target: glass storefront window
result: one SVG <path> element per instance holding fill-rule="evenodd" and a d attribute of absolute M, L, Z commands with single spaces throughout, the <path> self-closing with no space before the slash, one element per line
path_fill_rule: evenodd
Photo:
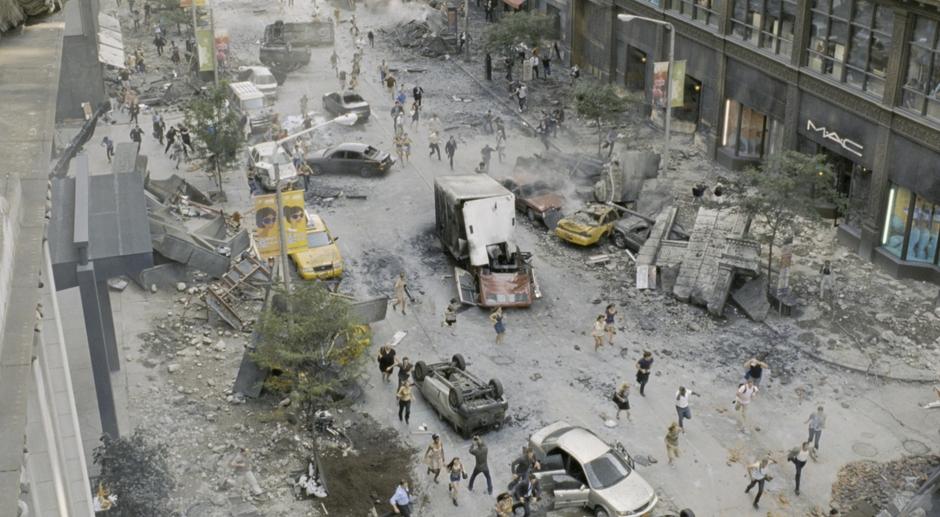
<path fill-rule="evenodd" d="M 938 27 L 940 21 L 917 16 L 912 40 L 908 43 L 910 52 L 908 58 L 906 79 L 903 88 L 903 107 L 923 116 L 940 121 L 940 31 Z"/>
<path fill-rule="evenodd" d="M 882 237 L 882 247 L 888 252 L 898 258 L 902 258 L 904 239 L 912 196 L 910 190 L 896 186 L 892 186 L 889 191 L 889 196 Z"/>
<path fill-rule="evenodd" d="M 726 102 L 722 146 L 731 151 L 733 155 L 748 158 L 760 158 L 778 151 L 782 148 L 782 140 L 783 136 L 782 123 L 771 118 L 756 110 L 746 107 L 735 101 L 728 99 Z"/>
<path fill-rule="evenodd" d="M 812 7 L 811 30 L 807 64 L 810 69 L 838 81 L 880 97 L 883 93 L 888 57 L 890 51 L 893 26 L 893 12 L 890 8 L 875 4 L 869 0 L 835 0 L 831 3 L 815 0 Z"/>
<path fill-rule="evenodd" d="M 936 216 L 940 207 L 930 203 L 918 196 L 916 200 L 912 218 L 912 223 L 908 242 L 906 259 L 910 261 L 933 263 L 936 255 L 938 231 L 937 230 L 940 225 L 940 220 Z"/>
<path fill-rule="evenodd" d="M 796 2 L 789 0 L 731 0 L 734 2 L 732 12 L 732 34 L 750 44 L 779 55 L 789 56 L 792 48 L 793 32 L 796 16 Z"/>

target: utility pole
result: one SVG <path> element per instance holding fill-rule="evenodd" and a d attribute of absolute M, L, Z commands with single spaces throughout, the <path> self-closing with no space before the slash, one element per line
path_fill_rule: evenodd
<path fill-rule="evenodd" d="M 469 0 L 464 0 L 464 30 L 466 37 L 466 42 L 465 40 L 466 48 L 465 61 L 470 61 L 470 44 L 469 21 Z"/>
<path fill-rule="evenodd" d="M 216 47 L 215 33 L 214 14 L 211 0 L 206 0 L 209 13 L 210 28 L 212 37 L 212 46 L 213 56 L 212 56 L 214 64 L 213 69 L 215 87 L 219 85 L 219 63 L 217 58 L 218 50 Z M 220 192 L 221 190 L 221 184 L 220 186 Z"/>
<path fill-rule="evenodd" d="M 281 264 L 281 276 L 286 292 L 290 293 L 290 276 L 288 272 L 286 230 L 283 221 L 283 210 L 282 189 L 279 166 L 275 161 L 274 166 L 276 193 L 277 221 L 278 225 L 280 243 L 279 247 Z M 280 148 L 280 146 L 275 148 L 275 157 Z"/>

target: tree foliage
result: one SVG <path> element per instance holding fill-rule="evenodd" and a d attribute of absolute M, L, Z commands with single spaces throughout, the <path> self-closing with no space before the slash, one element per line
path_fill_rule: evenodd
<path fill-rule="evenodd" d="M 100 470 L 99 481 L 110 493 L 117 496 L 117 504 L 107 513 L 110 517 L 164 517 L 172 514 L 169 503 L 171 493 L 177 484 L 170 470 L 168 461 L 169 451 L 167 444 L 157 441 L 153 434 L 141 428 L 137 428 L 131 435 L 115 439 L 107 435 L 103 436 L 101 445 L 93 451 L 93 460 Z"/>
<path fill-rule="evenodd" d="M 600 153 L 601 145 L 604 134 L 604 126 L 616 120 L 630 105 L 630 99 L 621 95 L 613 85 L 584 81 L 577 85 L 575 91 L 575 104 L 577 113 L 582 117 L 595 122 L 598 130 L 598 153 Z"/>
<path fill-rule="evenodd" d="M 329 390 L 349 377 L 353 366 L 369 345 L 370 336 L 368 327 L 356 324 L 350 315 L 349 302 L 344 297 L 331 293 L 320 283 L 305 283 L 295 287 L 290 293 L 280 289 L 275 296 L 276 302 L 261 314 L 256 325 L 261 340 L 252 358 L 261 366 L 280 373 L 269 378 L 266 387 L 275 391 L 294 394 L 301 403 L 317 400 Z"/>
<path fill-rule="evenodd" d="M 837 190 L 835 173 L 823 154 L 812 156 L 793 151 L 771 154 L 760 166 L 743 170 L 735 185 L 730 185 L 729 189 L 736 198 L 739 209 L 762 225 L 767 232 L 760 238 L 769 245 L 767 264 L 768 290 L 771 284 L 770 279 L 774 246 L 777 238 L 783 235 L 797 235 L 808 225 L 824 221 L 820 208 L 834 208 L 837 213 L 845 213 L 849 205 L 847 198 Z"/>
<path fill-rule="evenodd" d="M 227 97 L 228 84 L 223 81 L 217 86 L 211 86 L 204 90 L 202 94 L 193 98 L 185 108 L 185 121 L 187 126 L 196 138 L 203 145 L 206 155 L 217 160 L 217 164 L 221 169 L 234 162 L 238 157 L 238 151 L 244 139 L 243 126 L 239 116 L 236 111 L 228 108 Z"/>
<path fill-rule="evenodd" d="M 498 23 L 488 25 L 484 33 L 483 47 L 487 52 L 498 53 L 508 53 L 519 44 L 524 44 L 530 48 L 538 47 L 543 40 L 557 39 L 554 17 L 548 15 L 544 13 L 533 11 L 521 11 L 507 14 L 501 17 Z"/>
<path fill-rule="evenodd" d="M 181 33 L 181 25 L 187 25 L 191 26 L 192 20 L 190 10 L 180 7 L 180 0 L 157 0 L 154 9 L 154 14 L 163 26 L 174 25 L 177 30 L 177 34 Z"/>

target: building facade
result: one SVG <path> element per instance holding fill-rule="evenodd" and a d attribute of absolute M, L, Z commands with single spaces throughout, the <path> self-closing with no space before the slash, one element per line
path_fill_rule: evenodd
<path fill-rule="evenodd" d="M 827 155 L 838 173 L 838 187 L 851 198 L 855 210 L 840 225 L 839 240 L 897 276 L 940 281 L 940 9 L 940 1 L 848 0 L 566 0 L 536 0 L 532 8 L 548 12 L 548 6 L 568 14 L 561 25 L 571 53 L 570 61 L 597 78 L 652 97 L 653 62 L 668 60 L 668 32 L 659 25 L 636 19 L 627 23 L 617 20 L 617 14 L 632 14 L 670 22 L 676 30 L 675 60 L 686 60 L 685 106 L 673 110 L 673 120 L 703 135 L 713 159 L 737 170 L 785 148 Z"/>

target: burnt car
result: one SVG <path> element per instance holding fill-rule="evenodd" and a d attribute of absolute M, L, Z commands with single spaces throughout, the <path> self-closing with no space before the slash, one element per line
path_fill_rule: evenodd
<path fill-rule="evenodd" d="M 548 229 L 553 229 L 562 217 L 561 209 L 565 198 L 555 193 L 556 189 L 546 181 L 530 177 L 518 175 L 500 180 L 501 184 L 515 196 L 515 206 L 517 211 L 526 215 L 531 222 L 541 221 Z"/>
<path fill-rule="evenodd" d="M 413 375 L 422 395 L 441 419 L 451 424 L 455 431 L 464 438 L 468 438 L 477 431 L 500 427 L 505 417 L 508 404 L 504 396 L 502 384 L 494 378 L 485 383 L 466 371 L 466 362 L 462 355 L 456 353 L 450 361 L 428 364 L 422 361 L 416 362 Z"/>
<path fill-rule="evenodd" d="M 636 252 L 640 249 L 649 237 L 655 223 L 654 219 L 632 211 L 623 209 L 621 218 L 615 222 L 609 237 L 611 241 L 616 247 Z M 688 240 L 689 236 L 679 224 L 673 224 L 667 240 Z"/>
<path fill-rule="evenodd" d="M 323 108 L 328 112 L 335 116 L 350 114 L 354 114 L 357 118 L 356 123 L 362 123 L 367 121 L 371 114 L 371 109 L 369 104 L 358 93 L 347 91 L 345 92 L 333 92 L 323 95 L 322 100 Z"/>
<path fill-rule="evenodd" d="M 357 174 L 363 177 L 377 176 L 387 173 L 395 162 L 389 153 L 381 151 L 374 147 L 363 143 L 341 143 L 322 150 L 309 152 L 304 159 L 314 174 Z"/>

